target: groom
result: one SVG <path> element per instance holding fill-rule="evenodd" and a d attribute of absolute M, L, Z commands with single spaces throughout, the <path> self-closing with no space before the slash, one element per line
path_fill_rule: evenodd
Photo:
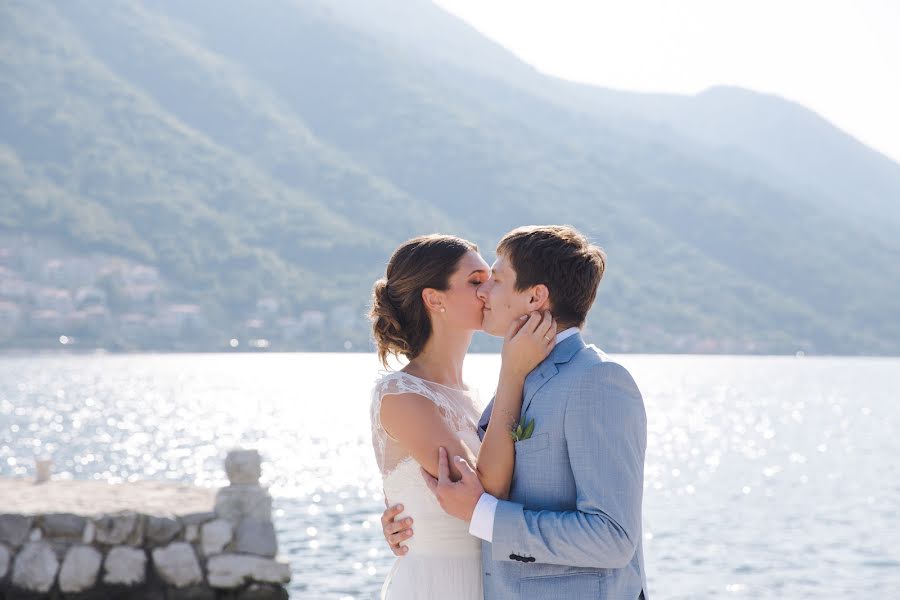
<path fill-rule="evenodd" d="M 450 481 L 445 449 L 440 450 L 440 472 L 437 480 L 422 472 L 445 512 L 470 523 L 470 533 L 483 540 L 484 595 L 486 599 L 526 598 L 533 600 L 560 598 L 634 600 L 647 597 L 642 546 L 641 510 L 646 432 L 646 416 L 641 395 L 629 372 L 592 345 L 585 344 L 580 333 L 606 267 L 603 250 L 589 243 L 577 230 L 567 226 L 521 227 L 507 234 L 498 245 L 491 278 L 477 291 L 484 304 L 484 331 L 501 337 L 513 320 L 528 312 L 549 309 L 560 324 L 553 352 L 525 378 L 521 423 L 535 421 L 532 435 L 515 443 L 516 463 L 508 501 L 485 493 L 474 471 L 459 457 L 453 457 L 464 476 L 459 482 Z M 383 513 L 384 533 L 396 555 L 403 555 L 402 542 L 412 535 L 406 524 L 392 520 L 400 511 L 394 506 Z M 493 399 L 479 422 L 479 436 L 484 436 L 493 406 Z"/>

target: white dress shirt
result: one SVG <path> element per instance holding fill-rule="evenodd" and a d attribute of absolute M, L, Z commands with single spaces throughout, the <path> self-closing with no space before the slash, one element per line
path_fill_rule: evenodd
<path fill-rule="evenodd" d="M 470 534 L 488 542 L 492 542 L 492 537 L 494 521 L 498 500 L 497 498 L 485 492 L 480 498 L 474 510 L 470 524 L 469 531 Z M 564 340 L 579 332 L 578 327 L 571 327 L 555 335 L 557 345 Z"/>

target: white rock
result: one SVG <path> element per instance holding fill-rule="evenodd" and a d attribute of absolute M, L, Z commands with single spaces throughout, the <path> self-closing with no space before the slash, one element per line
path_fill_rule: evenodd
<path fill-rule="evenodd" d="M 235 449 L 228 452 L 225 462 L 225 470 L 231 484 L 250 484 L 254 485 L 258 484 L 261 474 L 261 458 L 257 450 L 253 449 Z"/>
<path fill-rule="evenodd" d="M 194 542 L 198 540 L 199 534 L 199 526 L 195 524 L 185 525 L 185 540 L 188 542 Z"/>
<path fill-rule="evenodd" d="M 154 567 L 159 575 L 165 582 L 177 587 L 184 587 L 203 582 L 203 575 L 195 553 L 191 545 L 184 542 L 174 542 L 165 547 L 153 549 L 152 554 Z"/>
<path fill-rule="evenodd" d="M 81 545 L 70 547 L 66 554 L 61 567 L 58 578 L 60 589 L 63 593 L 79 592 L 94 586 L 103 560 L 102 554 L 92 546 Z"/>
<path fill-rule="evenodd" d="M 132 545 L 137 546 L 143 544 L 143 532 L 139 515 L 132 511 L 121 511 L 117 513 L 104 515 L 94 520 L 96 541 L 103 544 L 116 545 Z"/>
<path fill-rule="evenodd" d="M 290 563 L 280 559 L 270 559 L 257 556 L 230 553 L 217 555 L 209 558 L 207 562 L 208 580 L 210 586 L 218 588 L 236 588 L 248 580 L 261 582 L 283 584 L 289 582 L 291 577 Z"/>
<path fill-rule="evenodd" d="M 239 523 L 235 531 L 235 539 L 234 552 L 258 555 L 269 557 L 274 557 L 277 552 L 277 541 L 274 526 L 271 521 L 263 521 L 246 518 Z"/>
<path fill-rule="evenodd" d="M 215 511 L 218 516 L 227 520 L 235 527 L 244 518 L 266 521 L 271 521 L 272 503 L 272 498 L 266 489 L 256 485 L 235 484 L 221 488 L 216 495 Z"/>
<path fill-rule="evenodd" d="M 150 515 L 147 519 L 145 531 L 145 536 L 149 545 L 155 546 L 167 544 L 173 540 L 182 530 L 182 526 L 176 518 L 167 516 L 156 516 Z"/>
<path fill-rule="evenodd" d="M 15 557 L 13 568 L 13 584 L 27 590 L 45 593 L 50 590 L 53 585 L 59 566 L 57 558 L 50 544 L 42 541 L 25 543 Z"/>
<path fill-rule="evenodd" d="M 96 531 L 96 526 L 92 520 L 87 520 L 83 531 L 82 538 L 82 542 L 85 544 L 90 544 L 94 542 Z"/>
<path fill-rule="evenodd" d="M 25 542 L 31 529 L 34 517 L 27 515 L 8 513 L 0 514 L 0 541 L 9 545 L 13 548 L 17 548 Z"/>
<path fill-rule="evenodd" d="M 133 585 L 145 582 L 147 557 L 144 550 L 128 546 L 114 546 L 107 554 L 104 564 L 104 574 L 103 581 L 108 584 Z"/>
<path fill-rule="evenodd" d="M 41 528 L 46 538 L 70 540 L 78 540 L 82 537 L 87 519 L 83 516 L 78 515 L 71 513 L 49 513 L 43 515 L 41 519 Z"/>
<path fill-rule="evenodd" d="M 8 547 L 4 544 L 0 543 L 0 580 L 4 579 L 9 569 L 11 554 Z"/>
<path fill-rule="evenodd" d="M 201 537 L 201 544 L 202 550 L 205 556 L 209 556 L 221 553 L 227 544 L 231 541 L 233 533 L 230 523 L 224 519 L 217 519 L 206 523 L 202 526 Z"/>

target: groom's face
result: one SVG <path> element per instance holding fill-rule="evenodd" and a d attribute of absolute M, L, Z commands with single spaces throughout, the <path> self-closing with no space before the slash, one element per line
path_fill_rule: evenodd
<path fill-rule="evenodd" d="M 483 329 L 486 333 L 502 338 L 513 321 L 523 315 L 542 308 L 535 300 L 529 288 L 520 292 L 515 291 L 516 274 L 507 258 L 501 255 L 492 265 L 490 278 L 478 287 L 477 294 L 484 304 L 483 315 Z"/>

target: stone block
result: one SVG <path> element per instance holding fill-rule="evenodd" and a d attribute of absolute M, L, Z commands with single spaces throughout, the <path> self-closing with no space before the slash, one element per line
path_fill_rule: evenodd
<path fill-rule="evenodd" d="M 27 591 L 45 593 L 52 589 L 59 567 L 59 561 L 50 544 L 42 541 L 36 542 L 26 542 L 18 552 L 14 560 L 12 581 L 14 585 Z"/>
<path fill-rule="evenodd" d="M 167 546 L 152 550 L 154 569 L 163 581 L 176 587 L 185 587 L 201 583 L 204 578 L 196 555 L 191 545 L 184 542 L 173 542 Z"/>
<path fill-rule="evenodd" d="M 222 488 L 217 492 L 215 510 L 218 516 L 227 520 L 235 527 L 245 518 L 264 521 L 271 521 L 272 503 L 272 498 L 266 489 L 255 485 L 242 485 L 234 484 Z"/>
<path fill-rule="evenodd" d="M 104 564 L 104 575 L 103 580 L 105 584 L 131 586 L 144 583 L 146 579 L 147 554 L 143 549 L 129 546 L 115 546 L 108 551 Z"/>
<path fill-rule="evenodd" d="M 22 545 L 26 540 L 31 530 L 34 519 L 31 515 L 11 514 L 0 514 L 0 542 L 4 543 L 10 546 L 14 549 Z"/>
<path fill-rule="evenodd" d="M 72 593 L 84 591 L 94 586 L 103 560 L 102 554 L 93 547 L 84 545 L 70 547 L 63 560 L 59 573 L 58 579 L 60 590 L 64 593 Z"/>
<path fill-rule="evenodd" d="M 93 520 L 87 520 L 83 531 L 82 538 L 82 543 L 87 544 L 91 544 L 95 541 L 96 531 L 96 527 Z"/>
<path fill-rule="evenodd" d="M 199 526 L 195 524 L 185 526 L 184 535 L 184 540 L 190 543 L 196 542 L 199 538 Z"/>
<path fill-rule="evenodd" d="M 95 538 L 96 543 L 114 545 L 129 545 L 138 546 L 143 544 L 143 524 L 139 514 L 132 511 L 122 511 L 114 514 L 104 515 L 93 520 L 96 529 Z"/>
<path fill-rule="evenodd" d="M 261 475 L 261 458 L 257 450 L 253 449 L 235 449 L 228 452 L 225 462 L 225 468 L 229 481 L 233 484 L 246 484 L 257 485 Z"/>
<path fill-rule="evenodd" d="M 9 566 L 12 558 L 12 554 L 9 547 L 5 544 L 0 543 L 0 580 L 4 579 L 9 570 Z"/>
<path fill-rule="evenodd" d="M 217 588 L 236 588 L 248 581 L 280 584 L 289 582 L 291 576 L 290 565 L 285 561 L 266 558 L 252 555 L 229 553 L 210 557 L 207 562 L 208 580 L 210 586 Z"/>
<path fill-rule="evenodd" d="M 239 523 L 235 532 L 235 539 L 234 552 L 258 555 L 269 557 L 274 557 L 277 552 L 277 541 L 274 526 L 271 521 L 262 521 L 246 518 Z"/>
<path fill-rule="evenodd" d="M 42 516 L 41 521 L 41 527 L 46 538 L 76 540 L 80 541 L 83 536 L 84 530 L 87 520 L 85 517 L 70 513 L 50 513 Z"/>
<path fill-rule="evenodd" d="M 173 540 L 182 532 L 182 524 L 175 517 L 152 516 L 148 516 L 145 525 L 145 536 L 148 542 L 154 545 L 162 545 L 167 544 Z"/>
<path fill-rule="evenodd" d="M 217 519 L 203 524 L 201 531 L 201 547 L 204 555 L 209 556 L 221 553 L 232 539 L 233 533 L 231 524 L 226 519 Z"/>

